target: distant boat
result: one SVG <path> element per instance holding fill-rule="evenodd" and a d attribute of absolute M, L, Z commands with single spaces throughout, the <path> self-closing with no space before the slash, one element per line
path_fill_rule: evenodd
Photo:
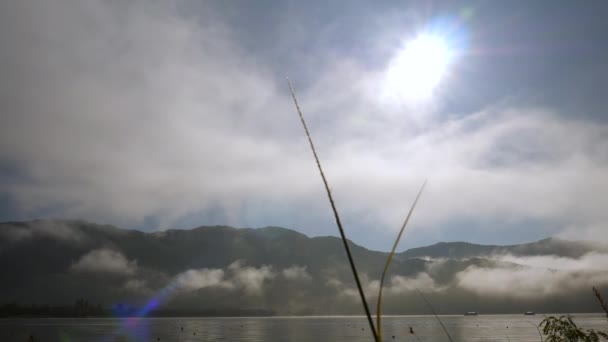
<path fill-rule="evenodd" d="M 531 311 L 528 311 L 523 314 L 525 315 L 535 315 L 535 312 Z"/>
<path fill-rule="evenodd" d="M 471 311 L 467 312 L 463 315 L 468 316 L 477 316 L 478 314 L 478 313 L 474 311 Z"/>

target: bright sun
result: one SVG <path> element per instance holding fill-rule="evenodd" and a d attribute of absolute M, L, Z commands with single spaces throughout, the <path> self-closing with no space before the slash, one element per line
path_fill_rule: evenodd
<path fill-rule="evenodd" d="M 430 35 L 421 35 L 407 43 L 404 47 L 391 62 L 387 74 L 386 84 L 388 95 L 397 98 L 410 101 L 421 101 L 429 98 L 441 79 L 450 60 L 451 52 L 445 42 L 441 37 Z"/>

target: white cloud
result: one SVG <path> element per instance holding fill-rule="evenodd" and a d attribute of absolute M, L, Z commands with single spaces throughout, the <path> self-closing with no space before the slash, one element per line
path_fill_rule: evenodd
<path fill-rule="evenodd" d="M 226 269 L 191 269 L 178 274 L 175 278 L 172 283 L 176 290 L 188 292 L 206 288 L 220 288 L 228 290 L 241 289 L 251 295 L 258 295 L 262 293 L 266 284 L 277 276 L 277 272 L 275 272 L 271 266 L 265 266 L 257 267 L 245 266 L 241 260 L 237 260 L 229 265 Z M 295 265 L 284 269 L 279 273 L 284 277 L 292 281 L 304 281 L 312 279 L 305 266 L 299 266 Z"/>
<path fill-rule="evenodd" d="M 359 293 L 357 289 L 353 287 L 347 285 L 337 278 L 330 277 L 326 280 L 325 285 L 336 290 L 338 296 L 343 297 L 359 298 Z M 363 274 L 361 279 L 367 279 L 367 276 Z M 366 293 L 371 293 L 370 291 Z M 372 291 L 373 293 L 373 288 Z"/>
<path fill-rule="evenodd" d="M 135 273 L 137 269 L 137 260 L 130 261 L 120 252 L 113 250 L 101 248 L 103 249 L 99 249 L 93 250 L 83 256 L 75 263 L 70 268 L 71 271 L 79 272 L 102 273 L 107 273 L 123 275 L 131 275 Z"/>
<path fill-rule="evenodd" d="M 273 141 L 271 131 L 280 133 L 286 101 L 277 97 L 274 85 L 264 75 L 263 68 L 246 59 L 243 52 L 229 42 L 225 29 L 210 16 L 200 23 L 182 16 L 177 7 L 161 2 L 135 1 L 128 4 L 101 1 L 83 2 L 67 0 L 58 0 L 45 3 L 25 1 L 6 7 L 2 17 L 13 24 L 15 30 L 2 30 L 1 42 L 14 48 L 4 50 L 7 69 L 3 80 L 10 83 L 11 94 L 2 97 L 3 124 L 0 130 L 0 160 L 17 160 L 26 178 L 3 184 L 2 190 L 12 195 L 23 212 L 35 212 L 39 208 L 57 207 L 62 215 L 125 223 L 140 223 L 146 215 L 157 215 L 166 223 L 191 211 L 220 202 L 229 205 L 269 187 L 277 179 L 285 179 L 284 173 L 292 166 L 280 170 L 274 167 L 276 160 L 284 160 L 286 144 Z"/>
<path fill-rule="evenodd" d="M 236 285 L 242 288 L 247 292 L 251 294 L 258 294 L 262 292 L 264 283 L 265 281 L 273 279 L 276 275 L 271 266 L 267 266 L 265 265 L 258 268 L 247 266 L 242 266 L 242 261 L 236 261 L 229 265 L 228 269 L 232 274 L 232 279 Z"/>
<path fill-rule="evenodd" d="M 555 270 L 578 271 L 576 270 L 599 271 L 608 271 L 608 254 L 604 254 L 596 252 L 590 252 L 578 258 L 559 257 L 553 255 L 531 256 L 519 257 L 521 256 L 505 255 L 496 258 L 500 261 L 512 263 L 537 268 L 545 268 Z"/>
<path fill-rule="evenodd" d="M 311 278 L 310 274 L 307 272 L 307 268 L 308 267 L 304 266 L 293 265 L 293 266 L 286 268 L 282 270 L 282 274 L 286 279 L 293 280 L 310 280 Z"/>
<path fill-rule="evenodd" d="M 12 30 L 0 30 L 2 48 L 2 88 L 8 90 L 1 93 L 0 161 L 13 161 L 23 176 L 2 184 L 0 190 L 14 199 L 20 212 L 35 215 L 40 209 L 59 208 L 51 215 L 77 217 L 129 225 L 141 224 L 146 217 L 157 217 L 163 227 L 201 210 L 221 207 L 223 223 L 235 225 L 288 224 L 303 227 L 331 220 L 317 174 L 284 82 L 274 77 L 271 62 L 265 65 L 236 43 L 230 29 L 209 10 L 201 10 L 199 20 L 184 15 L 179 6 L 147 1 L 122 2 L 58 0 L 39 2 L 25 0 L 2 5 L 0 22 L 8 23 Z M 602 226 L 608 223 L 608 183 L 604 181 L 608 168 L 608 126 L 603 123 L 569 119 L 554 109 L 521 107 L 509 102 L 455 117 L 438 103 L 414 110 L 382 104 L 377 97 L 383 70 L 372 70 L 352 58 L 333 56 L 308 86 L 296 87 L 334 194 L 345 219 L 363 216 L 378 229 L 396 229 L 424 178 L 430 181 L 410 226 L 418 233 L 433 234 L 433 228 L 461 219 L 509 222 L 536 220 L 559 226 Z M 314 215 L 298 215 L 300 207 L 307 206 Z M 288 207 L 278 214 L 276 202 Z M 601 232 L 590 230 L 592 238 Z"/>
<path fill-rule="evenodd" d="M 434 280 L 426 273 L 420 273 L 413 277 L 405 277 L 397 275 L 392 277 L 389 285 L 386 290 L 388 293 L 399 294 L 418 290 L 423 291 L 439 291 L 440 289 L 436 284 Z"/>
<path fill-rule="evenodd" d="M 471 266 L 456 275 L 456 284 L 460 287 L 487 296 L 499 296 L 517 298 L 538 298 L 544 296 L 566 294 L 574 290 L 589 289 L 593 286 L 602 286 L 608 284 L 608 254 L 589 253 L 578 259 L 548 256 L 518 257 L 508 255 L 495 258 L 496 260 L 515 264 L 503 264 L 494 268 L 486 268 Z"/>
<path fill-rule="evenodd" d="M 606 248 L 608 245 L 608 236 L 607 232 L 608 222 L 601 223 L 595 223 L 579 225 L 571 225 L 564 228 L 558 236 L 564 239 L 579 241 L 585 241 L 593 245 L 598 249 Z"/>
<path fill-rule="evenodd" d="M 455 274 L 454 278 L 448 283 L 441 285 L 436 282 L 432 274 L 445 267 L 445 259 L 440 259 L 430 264 L 427 271 L 411 276 L 394 275 L 385 282 L 383 295 L 401 295 L 418 290 L 425 292 L 439 292 L 448 291 L 452 288 L 456 287 L 470 291 L 482 296 L 495 296 L 518 299 L 539 298 L 554 295 L 563 295 L 579 290 L 589 289 L 593 286 L 603 286 L 608 285 L 608 254 L 592 252 L 577 258 L 560 257 L 547 255 L 539 256 L 528 256 L 498 255 L 491 258 L 493 266 L 481 267 L 473 265 Z M 331 277 L 326 280 L 326 286 L 336 289 L 339 296 L 359 298 L 359 293 L 354 286 L 345 284 L 336 278 Z M 360 278 L 368 299 L 373 300 L 377 297 L 379 286 L 379 280 L 369 278 L 364 273 Z"/>
<path fill-rule="evenodd" d="M 0 235 L 4 236 L 8 239 L 16 242 L 33 238 L 45 237 L 59 240 L 71 243 L 80 243 L 86 240 L 87 236 L 80 231 L 58 221 L 53 221 L 37 220 L 30 223 L 26 223 L 17 225 L 11 224 L 4 224 L 0 231 Z"/>
<path fill-rule="evenodd" d="M 223 270 L 219 269 L 191 269 L 179 274 L 176 279 L 176 286 L 180 289 L 187 291 L 192 291 L 207 288 L 214 287 L 231 289 L 235 286 L 231 282 L 224 279 L 225 274 Z"/>
<path fill-rule="evenodd" d="M 427 272 L 422 272 L 412 276 L 408 276 L 394 275 L 385 281 L 383 292 L 384 296 L 391 295 L 399 295 L 418 290 L 425 291 L 442 291 L 446 288 L 438 286 L 433 278 Z M 326 286 L 336 289 L 339 296 L 358 298 L 360 297 L 357 287 L 346 285 L 337 278 L 329 277 L 326 282 Z M 361 274 L 360 279 L 367 298 L 371 300 L 377 298 L 380 284 L 380 279 L 369 279 L 368 274 Z"/>
<path fill-rule="evenodd" d="M 376 220 L 397 228 L 406 210 L 423 180 L 428 177 L 429 182 L 412 222 L 411 229 L 431 229 L 435 226 L 460 218 L 484 220 L 489 222 L 534 219 L 549 222 L 608 222 L 604 208 L 608 202 L 608 183 L 602 181 L 608 168 L 605 158 L 608 130 L 607 126 L 564 119 L 555 113 L 527 108 L 512 109 L 502 108 L 487 110 L 467 118 L 444 122 L 422 133 L 404 138 L 383 139 L 367 145 L 345 144 L 326 168 L 332 177 L 334 190 L 341 203 L 347 202 L 349 212 L 372 211 Z M 351 196 L 354 190 L 366 196 Z"/>

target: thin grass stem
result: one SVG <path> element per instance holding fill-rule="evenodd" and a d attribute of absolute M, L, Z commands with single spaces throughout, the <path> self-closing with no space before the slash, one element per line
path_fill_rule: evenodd
<path fill-rule="evenodd" d="M 387 273 L 393 257 L 395 253 L 403 233 L 415 208 L 418 201 L 426 185 L 427 181 L 425 180 L 416 197 L 402 225 L 394 243 L 392 249 L 387 258 L 380 281 L 377 304 L 377 317 L 376 315 L 377 322 L 376 324 L 378 337 L 379 341 L 382 341 L 382 327 L 381 323 L 382 311 L 382 300 L 383 286 L 385 279 Z"/>
<path fill-rule="evenodd" d="M 325 188 L 334 216 L 348 259 L 364 308 L 375 342 L 379 342 L 377 333 L 373 323 L 372 317 L 364 294 L 355 264 L 352 257 L 350 249 L 348 245 L 348 241 L 345 235 L 330 189 L 324 173 L 310 134 L 304 118 L 298 103 L 291 83 L 287 77 L 287 82 L 296 108 L 307 137 Z"/>
<path fill-rule="evenodd" d="M 525 321 L 527 322 L 535 327 L 538 332 L 541 342 L 544 342 L 542 334 L 538 326 L 538 325 L 535 324 L 529 321 Z"/>
<path fill-rule="evenodd" d="M 446 334 L 448 338 L 451 342 L 453 342 L 453 341 L 449 333 L 443 323 L 439 317 L 436 313 L 433 307 L 430 303 L 421 292 L 417 289 L 416 290 L 421 297 L 429 308 L 433 314 L 440 324 L 442 328 Z"/>

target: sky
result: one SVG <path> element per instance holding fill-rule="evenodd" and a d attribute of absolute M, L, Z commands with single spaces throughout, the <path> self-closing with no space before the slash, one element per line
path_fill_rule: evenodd
<path fill-rule="evenodd" d="M 213 225 L 244 227 L 283 226 L 312 236 L 338 235 L 333 216 L 284 77 L 289 76 L 318 151 L 349 238 L 370 249 L 388 250 L 421 184 L 429 180 L 399 249 L 447 241 L 505 244 L 528 242 L 554 235 L 571 239 L 606 240 L 608 196 L 608 21 L 604 20 L 608 5 L 603 1 L 470 2 L 446 1 L 179 1 L 23 0 L 0 3 L 0 221 L 42 218 L 75 218 L 147 231 Z M 438 38 L 446 52 L 441 69 L 412 66 L 407 53 L 420 36 Z M 433 58 L 424 55 L 422 65 Z"/>

